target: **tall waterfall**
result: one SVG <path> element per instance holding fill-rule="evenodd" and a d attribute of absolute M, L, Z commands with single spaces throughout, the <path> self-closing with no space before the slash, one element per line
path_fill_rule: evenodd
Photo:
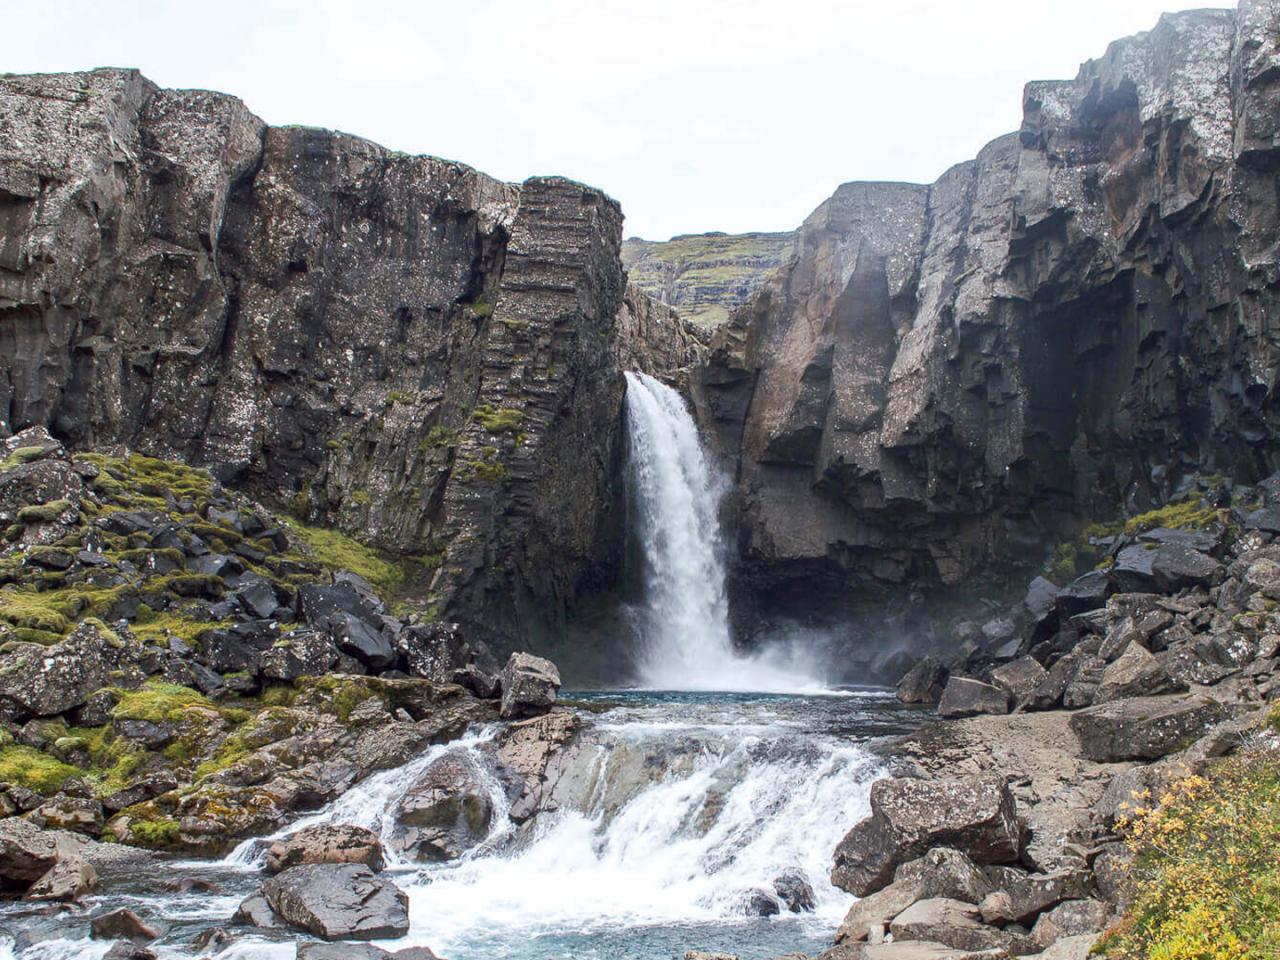
<path fill-rule="evenodd" d="M 642 644 L 636 659 L 640 682 L 651 689 L 785 692 L 813 692 L 822 689 L 815 670 L 792 652 L 774 648 L 748 657 L 735 651 L 729 630 L 724 543 L 717 514 L 724 484 L 706 461 L 693 419 L 679 393 L 646 374 L 628 372 L 626 401 L 635 532 L 642 546 L 646 599 L 638 612 Z"/>

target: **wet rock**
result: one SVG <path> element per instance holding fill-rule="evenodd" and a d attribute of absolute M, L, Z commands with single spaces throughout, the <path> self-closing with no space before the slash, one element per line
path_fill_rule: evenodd
<path fill-rule="evenodd" d="M 526 653 L 513 653 L 501 673 L 500 682 L 502 693 L 501 716 L 506 719 L 534 715 L 545 712 L 553 706 L 561 684 L 559 672 L 552 662 Z"/>
<path fill-rule="evenodd" d="M 91 937 L 95 939 L 123 939 L 139 945 L 148 943 L 160 937 L 160 931 L 145 922 L 129 909 L 117 909 L 91 918 L 90 925 Z"/>
<path fill-rule="evenodd" d="M 429 766 L 418 780 L 406 790 L 397 807 L 396 818 L 397 825 L 396 842 L 400 849 L 424 860 L 439 861 L 454 859 L 484 840 L 488 833 L 493 817 L 492 805 L 486 788 L 478 772 L 465 756 L 447 755 Z"/>
<path fill-rule="evenodd" d="M 803 874 L 799 870 L 786 871 L 773 880 L 773 889 L 778 898 L 788 911 L 793 913 L 810 912 L 816 907 L 813 888 Z"/>
<path fill-rule="evenodd" d="M 1153 592 L 1159 589 L 1153 569 L 1155 551 L 1145 544 L 1134 544 L 1123 549 L 1116 555 L 1115 562 L 1108 574 L 1113 585 L 1120 591 L 1134 593 Z"/>
<path fill-rule="evenodd" d="M 205 930 L 195 936 L 192 940 L 192 947 L 198 951 L 209 951 L 216 954 L 228 949 L 235 941 L 235 937 L 228 931 L 220 927 L 213 927 Z"/>
<path fill-rule="evenodd" d="M 278 917 L 265 897 L 260 893 L 251 895 L 241 902 L 232 918 L 232 922 L 264 929 L 275 929 L 285 926 L 285 922 Z"/>
<path fill-rule="evenodd" d="M 906 703 L 934 704 L 940 700 L 946 683 L 948 672 L 941 662 L 933 656 L 926 656 L 909 669 L 896 684 L 896 695 L 900 701 Z"/>
<path fill-rule="evenodd" d="M 297 960 L 438 960 L 435 954 L 427 948 L 423 947 L 408 948 L 393 952 L 368 944 L 346 943 L 311 943 L 297 945 Z"/>
<path fill-rule="evenodd" d="M 986 714 L 1006 714 L 1009 710 L 1009 700 L 1007 691 L 974 679 L 956 676 L 950 676 L 938 705 L 938 714 L 945 718 L 958 718 Z"/>
<path fill-rule="evenodd" d="M 74 901 L 93 891 L 99 885 L 97 872 L 70 843 L 64 840 L 57 843 L 57 861 L 51 869 L 32 884 L 26 895 L 27 899 L 40 900 Z"/>
<path fill-rule="evenodd" d="M 932 847 L 949 847 L 963 852 L 976 863 L 1002 863 L 1017 860 L 1022 848 L 1022 825 L 1018 819 L 1014 799 L 1002 779 L 988 775 L 927 781 L 899 778 L 876 781 L 871 790 L 872 814 L 850 830 L 836 849 L 832 883 L 860 897 L 881 889 L 891 881 L 896 866 L 923 855 Z"/>
<path fill-rule="evenodd" d="M 748 916 L 768 917 L 778 915 L 781 911 L 778 899 L 772 894 L 762 889 L 754 889 L 744 892 L 741 903 L 741 911 Z"/>
<path fill-rule="evenodd" d="M 1065 619 L 1072 618 L 1104 607 L 1111 589 L 1111 584 L 1106 574 L 1099 571 L 1091 571 L 1072 581 L 1060 591 L 1055 599 L 1055 605 L 1061 617 Z"/>
<path fill-rule="evenodd" d="M 364 940 L 403 936 L 409 929 L 407 896 L 389 881 L 380 879 L 364 865 L 336 864 L 293 866 L 264 882 L 262 893 L 276 915 L 290 924 L 327 940 L 347 939 Z"/>
<path fill-rule="evenodd" d="M 288 868 L 305 864 L 361 864 L 375 872 L 383 870 L 384 862 L 382 844 L 377 835 L 365 828 L 350 824 L 318 824 L 301 830 L 271 844 L 267 852 L 266 868 L 269 873 L 277 873 Z"/>
<path fill-rule="evenodd" d="M 1228 715 L 1222 704 L 1204 695 L 1133 698 L 1095 706 L 1077 712 L 1071 717 L 1070 726 L 1079 739 L 1083 754 L 1090 759 L 1101 762 L 1135 759 L 1156 759 L 1181 748 Z"/>
<path fill-rule="evenodd" d="M 103 956 L 103 960 L 157 960 L 157 955 L 152 951 L 136 944 L 122 942 L 114 944 Z"/>

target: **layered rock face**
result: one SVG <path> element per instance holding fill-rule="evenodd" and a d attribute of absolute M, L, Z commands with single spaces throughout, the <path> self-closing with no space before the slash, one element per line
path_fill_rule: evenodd
<path fill-rule="evenodd" d="M 616 322 L 624 300 L 620 208 L 597 190 L 554 177 L 508 185 L 455 162 L 398 154 L 351 136 L 312 129 L 267 127 L 232 96 L 160 89 L 134 71 L 101 70 L 92 73 L 0 78 L 0 435 L 41 424 L 79 448 L 123 444 L 146 453 L 210 466 L 220 479 L 284 503 L 310 521 L 334 523 L 383 548 L 425 556 L 439 568 L 430 599 L 455 618 L 473 621 L 482 605 L 492 629 L 517 636 L 561 615 L 582 588 L 610 582 L 619 566 L 614 480 L 620 459 L 621 361 L 671 363 L 652 371 L 666 375 L 697 357 L 699 348 L 678 319 L 664 314 L 645 324 Z"/>
<path fill-rule="evenodd" d="M 1245 0 L 1237 11 L 1207 10 L 1164 16 L 1153 31 L 1117 42 L 1072 81 L 1032 83 L 1025 89 L 1023 126 L 931 184 L 845 184 L 800 228 L 793 259 L 716 333 L 711 359 L 695 380 L 698 404 L 737 480 L 742 529 L 739 544 L 749 582 L 783 605 L 819 590 L 841 598 L 871 584 L 956 584 L 998 559 L 1040 558 L 1040 544 L 1092 520 L 1164 501 L 1197 469 L 1253 481 L 1280 467 L 1276 433 L 1277 268 L 1280 68 L 1276 21 L 1268 4 Z"/>
<path fill-rule="evenodd" d="M 676 236 L 665 242 L 655 242 L 636 237 L 629 238 L 623 243 L 622 258 L 632 280 L 644 293 L 679 310 L 682 315 L 698 327 L 712 330 L 727 320 L 731 312 L 751 297 L 772 273 L 789 258 L 795 236 L 793 232 L 757 233 L 742 234 L 714 233 Z"/>

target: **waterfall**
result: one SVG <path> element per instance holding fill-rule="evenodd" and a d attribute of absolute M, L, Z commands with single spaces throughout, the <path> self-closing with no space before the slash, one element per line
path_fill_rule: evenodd
<path fill-rule="evenodd" d="M 747 656 L 735 650 L 729 629 L 724 543 L 717 513 L 725 484 L 706 462 L 694 420 L 679 393 L 646 374 L 628 372 L 626 400 L 634 531 L 643 550 L 645 599 L 638 612 L 640 643 L 636 659 L 638 680 L 649 689 L 822 693 L 825 686 L 802 654 L 778 646 Z"/>

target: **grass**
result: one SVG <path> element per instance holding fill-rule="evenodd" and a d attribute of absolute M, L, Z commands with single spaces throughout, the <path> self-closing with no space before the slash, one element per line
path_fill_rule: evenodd
<path fill-rule="evenodd" d="M 1273 743 L 1265 748 L 1246 749 L 1210 767 L 1204 774 L 1185 778 L 1158 798 L 1136 795 L 1131 815 L 1123 826 L 1129 846 L 1137 856 L 1134 904 L 1128 915 L 1101 940 L 1095 951 L 1121 960 L 1229 960 L 1280 955 L 1280 810 L 1280 752 Z"/>

